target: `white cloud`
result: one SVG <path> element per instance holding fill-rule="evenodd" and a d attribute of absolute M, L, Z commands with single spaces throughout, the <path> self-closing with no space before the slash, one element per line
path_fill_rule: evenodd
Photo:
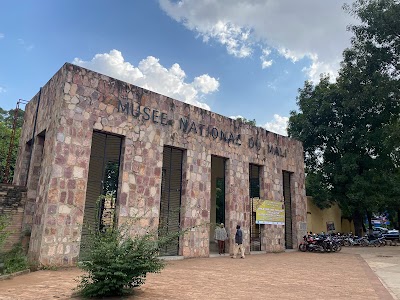
<path fill-rule="evenodd" d="M 287 117 L 283 117 L 277 114 L 274 114 L 274 120 L 270 122 L 267 122 L 265 125 L 259 126 L 269 131 L 282 135 L 287 136 L 287 129 L 289 118 Z M 241 118 L 239 119 L 244 119 L 244 117 L 240 115 L 236 115 L 238 116 L 230 116 L 229 118 L 236 120 L 236 119 Z"/>
<path fill-rule="evenodd" d="M 267 87 L 272 90 L 275 91 L 277 90 L 277 83 L 278 81 L 276 80 L 272 80 L 274 81 L 268 81 L 267 83 Z"/>
<path fill-rule="evenodd" d="M 19 39 L 17 40 L 20 45 L 24 47 L 26 51 L 31 51 L 34 47 L 34 45 L 32 44 L 26 43 L 23 39 Z"/>
<path fill-rule="evenodd" d="M 193 82 L 193 86 L 198 89 L 203 93 L 205 94 L 218 90 L 219 84 L 219 83 L 215 78 L 211 77 L 207 74 L 205 74 L 195 78 Z"/>
<path fill-rule="evenodd" d="M 172 18 L 200 36 L 207 42 L 211 39 L 225 46 L 228 53 L 238 57 L 249 57 L 257 47 L 274 49 L 277 54 L 295 62 L 307 57 L 311 62 L 311 66 L 304 69 L 311 80 L 319 80 L 319 73 L 324 72 L 332 74 L 337 74 L 342 53 L 344 49 L 350 45 L 350 33 L 346 31 L 346 26 L 357 21 L 343 10 L 342 6 L 347 0 L 327 1 L 313 0 L 294 1 L 290 0 L 181 0 L 159 0 L 161 8 Z M 271 64 L 270 60 L 261 59 L 263 69 Z"/>
<path fill-rule="evenodd" d="M 267 49 L 263 49 L 262 51 L 262 55 L 260 57 L 262 64 L 262 69 L 264 69 L 271 66 L 273 62 L 273 60 L 268 60 L 268 56 L 271 54 L 271 50 Z"/>
<path fill-rule="evenodd" d="M 0 39 L 4 38 L 5 37 L 4 33 L 1 33 L 0 31 Z"/>
<path fill-rule="evenodd" d="M 181 68 L 179 64 L 175 63 L 168 69 L 161 65 L 156 57 L 150 56 L 140 61 L 137 68 L 129 62 L 125 61 L 120 51 L 113 49 L 109 53 L 97 54 L 90 61 L 86 61 L 76 58 L 72 61 L 75 64 L 93 70 L 129 83 L 134 84 L 181 101 L 209 110 L 211 109 L 204 101 L 204 95 L 218 91 L 219 84 L 218 80 L 206 74 L 204 74 L 194 78 L 193 82 L 189 83 L 185 82 L 186 74 Z"/>
<path fill-rule="evenodd" d="M 314 82 L 318 82 L 321 74 L 328 74 L 330 77 L 330 79 L 335 79 L 337 75 L 336 70 L 340 63 L 340 58 L 338 58 L 330 63 L 323 63 L 319 61 L 317 56 L 313 56 L 312 58 L 312 62 L 311 66 L 304 68 L 303 67 L 303 71 L 307 73 L 310 79 Z"/>
<path fill-rule="evenodd" d="M 4 87 L 0 86 L 0 93 L 5 93 L 6 91 L 6 89 Z"/>
<path fill-rule="evenodd" d="M 287 136 L 287 129 L 289 118 L 287 117 L 283 117 L 277 114 L 274 114 L 274 120 L 270 122 L 268 122 L 264 125 L 260 127 L 262 127 L 269 131 L 280 134 L 281 135 Z"/>
<path fill-rule="evenodd" d="M 250 31 L 239 27 L 229 22 L 219 20 L 217 23 L 209 27 L 209 29 L 203 35 L 203 40 L 207 42 L 212 38 L 218 40 L 221 44 L 226 46 L 228 53 L 237 57 L 245 57 L 249 56 L 252 52 L 251 44 L 249 40 Z"/>
<path fill-rule="evenodd" d="M 262 69 L 263 69 L 267 68 L 271 66 L 273 62 L 273 60 L 262 60 Z"/>
<path fill-rule="evenodd" d="M 278 53 L 287 59 L 288 59 L 295 63 L 296 62 L 300 59 L 304 57 L 306 55 L 302 53 L 296 53 L 296 51 L 294 51 L 284 48 L 279 48 L 278 51 Z M 312 56 L 316 58 L 317 56 L 313 54 L 309 54 L 309 56 Z"/>
<path fill-rule="evenodd" d="M 235 120 L 241 118 L 239 119 L 244 119 L 244 117 L 240 115 L 236 115 L 238 116 L 230 116 L 228 117 Z"/>

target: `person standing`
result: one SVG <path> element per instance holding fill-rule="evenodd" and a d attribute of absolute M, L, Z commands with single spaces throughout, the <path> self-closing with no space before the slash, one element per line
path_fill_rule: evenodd
<path fill-rule="evenodd" d="M 225 253 L 225 241 L 227 238 L 227 233 L 223 223 L 222 223 L 216 227 L 215 232 L 215 240 L 217 241 L 218 245 L 219 253 L 220 255 Z"/>
<path fill-rule="evenodd" d="M 234 252 L 232 258 L 236 258 L 236 256 L 239 250 L 240 250 L 241 254 L 241 258 L 245 258 L 243 243 L 243 234 L 241 228 L 240 230 L 240 225 L 237 225 L 236 228 L 235 241 Z"/>

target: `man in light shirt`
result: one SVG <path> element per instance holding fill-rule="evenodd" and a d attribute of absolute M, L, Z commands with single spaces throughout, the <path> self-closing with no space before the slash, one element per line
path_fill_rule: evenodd
<path fill-rule="evenodd" d="M 227 238 L 227 233 L 223 223 L 222 223 L 216 227 L 215 232 L 215 240 L 217 241 L 218 245 L 219 253 L 220 255 L 225 253 L 225 241 Z"/>

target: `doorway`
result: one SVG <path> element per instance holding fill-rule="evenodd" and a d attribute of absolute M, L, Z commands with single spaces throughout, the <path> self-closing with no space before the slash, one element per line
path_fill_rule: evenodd
<path fill-rule="evenodd" d="M 180 219 L 181 197 L 182 173 L 183 150 L 164 145 L 163 156 L 162 179 L 161 186 L 160 215 L 158 233 L 159 231 L 159 237 L 170 237 L 180 231 Z M 160 249 L 160 256 L 172 256 L 179 255 L 179 235 Z"/>
<path fill-rule="evenodd" d="M 121 137 L 105 133 L 97 132 L 93 132 L 91 151 L 88 176 L 85 205 L 82 231 L 80 251 L 80 259 L 84 259 L 88 249 L 87 241 L 90 231 L 103 231 L 110 227 L 114 226 L 115 222 L 115 210 L 117 199 L 117 194 L 121 153 L 122 141 Z"/>
<path fill-rule="evenodd" d="M 293 249 L 292 223 L 292 211 L 291 190 L 291 173 L 286 171 L 283 171 L 283 192 L 285 211 L 285 245 L 286 249 Z"/>
<path fill-rule="evenodd" d="M 254 164 L 249 164 L 249 192 L 251 204 L 250 237 L 250 251 L 261 251 L 261 224 L 257 224 L 256 219 L 256 207 L 252 204 L 254 204 L 254 200 L 260 200 L 260 179 L 261 167 Z"/>
<path fill-rule="evenodd" d="M 218 245 L 216 244 L 214 239 L 215 229 L 219 224 L 224 223 L 225 225 L 225 182 L 226 158 L 215 156 L 211 156 L 211 183 L 210 224 L 210 241 L 209 250 L 210 254 L 218 254 Z M 225 253 L 227 250 L 227 244 L 225 247 Z"/>

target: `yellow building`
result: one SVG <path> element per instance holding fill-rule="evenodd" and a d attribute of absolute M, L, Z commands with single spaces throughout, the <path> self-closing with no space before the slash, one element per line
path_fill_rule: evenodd
<path fill-rule="evenodd" d="M 342 217 L 341 209 L 339 207 L 336 203 L 329 208 L 325 209 L 321 209 L 316 206 L 313 202 L 312 197 L 307 196 L 307 230 L 308 232 L 312 231 L 313 233 L 328 232 L 339 232 L 343 233 L 354 232 L 354 223 Z"/>

